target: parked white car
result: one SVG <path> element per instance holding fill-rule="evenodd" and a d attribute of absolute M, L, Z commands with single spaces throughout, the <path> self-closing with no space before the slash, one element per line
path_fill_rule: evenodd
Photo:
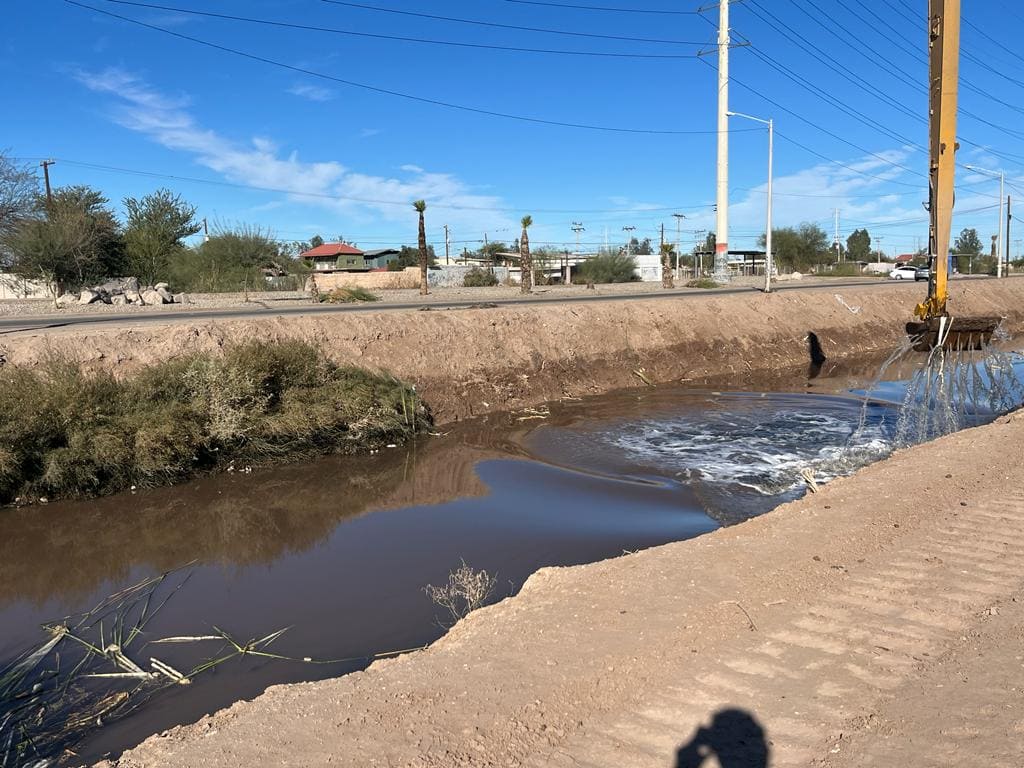
<path fill-rule="evenodd" d="M 904 280 L 915 280 L 917 269 L 916 267 L 908 265 L 903 265 L 895 268 L 890 272 L 889 279 Z"/>

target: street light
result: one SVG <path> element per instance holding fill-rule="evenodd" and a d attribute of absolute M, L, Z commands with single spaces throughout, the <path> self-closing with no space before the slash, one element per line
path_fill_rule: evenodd
<path fill-rule="evenodd" d="M 737 112 L 728 112 L 727 115 L 731 117 L 738 117 L 768 125 L 768 168 L 767 191 L 765 276 L 765 282 L 764 293 L 771 293 L 772 247 L 772 215 L 773 193 L 773 150 L 774 128 L 773 119 L 764 119 Z"/>
<path fill-rule="evenodd" d="M 995 171 L 971 165 L 964 165 L 963 167 L 968 170 L 995 178 L 999 178 L 1000 182 L 999 198 L 998 203 L 998 229 L 997 262 L 997 278 L 1002 278 L 1003 254 L 1004 249 L 1003 242 L 1003 208 L 1005 175 L 1003 171 Z"/>
<path fill-rule="evenodd" d="M 676 252 L 676 279 L 681 279 L 681 227 L 681 221 L 687 218 L 684 214 L 678 213 L 671 214 L 676 218 L 677 226 L 677 234 L 675 250 Z"/>

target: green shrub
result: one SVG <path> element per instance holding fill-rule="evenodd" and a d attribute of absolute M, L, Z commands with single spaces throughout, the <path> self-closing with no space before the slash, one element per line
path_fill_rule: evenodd
<path fill-rule="evenodd" d="M 711 289 L 721 287 L 721 285 L 712 279 L 708 278 L 700 278 L 698 279 L 690 280 L 684 286 L 690 288 Z"/>
<path fill-rule="evenodd" d="M 380 297 L 359 286 L 343 286 L 334 289 L 327 293 L 321 294 L 319 299 L 321 303 L 343 303 L 372 302 L 379 301 Z"/>
<path fill-rule="evenodd" d="M 136 486 L 155 485 L 184 479 L 193 473 L 218 470 L 234 462 L 261 463 L 289 456 L 336 451 L 351 451 L 388 442 L 399 442 L 431 425 L 430 412 L 411 388 L 393 378 L 333 364 L 314 346 L 293 341 L 276 343 L 254 342 L 230 348 L 220 357 L 206 354 L 160 363 L 120 382 L 108 374 L 85 372 L 77 365 L 55 360 L 36 372 L 9 366 L 0 369 L 0 504 L 21 496 L 69 497 L 104 494 Z"/>
<path fill-rule="evenodd" d="M 615 283 L 631 282 L 639 280 L 635 273 L 636 261 L 633 257 L 622 254 L 600 254 L 587 260 L 574 269 L 573 282 L 579 284 L 596 283 Z"/>
<path fill-rule="evenodd" d="M 474 267 L 468 271 L 464 277 L 463 282 L 463 287 L 489 287 L 498 285 L 499 281 L 493 272 L 479 267 Z"/>

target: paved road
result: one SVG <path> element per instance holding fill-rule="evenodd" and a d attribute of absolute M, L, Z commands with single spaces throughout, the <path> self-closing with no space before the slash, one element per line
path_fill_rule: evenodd
<path fill-rule="evenodd" d="M 267 303 L 241 308 L 177 310 L 146 312 L 33 315 L 0 317 L 0 334 L 88 325 L 108 325 L 154 323 L 193 322 L 207 320 L 244 320 L 272 316 L 312 315 L 345 312 L 384 312 L 418 310 L 428 308 L 434 310 L 455 309 L 481 305 L 481 300 L 439 301 L 435 300 L 396 303 L 335 305 L 290 305 L 277 307 Z M 537 296 L 526 299 L 496 299 L 487 303 L 502 306 L 511 306 L 531 304 L 560 304 L 582 302 L 609 302 L 675 298 L 688 299 L 713 295 L 724 295 L 758 292 L 755 288 L 745 286 L 711 291 L 677 290 L 643 293 L 605 294 L 543 297 Z M 876 279 L 813 280 L 782 284 L 776 287 L 777 291 L 805 290 L 875 286 L 881 289 L 906 284 L 906 282 Z M 925 285 L 919 283 L 923 294 Z"/>

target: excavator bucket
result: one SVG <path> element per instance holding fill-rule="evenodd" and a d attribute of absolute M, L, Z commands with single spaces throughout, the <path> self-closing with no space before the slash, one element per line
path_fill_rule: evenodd
<path fill-rule="evenodd" d="M 947 316 L 938 316 L 919 322 L 907 322 L 906 331 L 912 342 L 914 350 L 926 352 L 939 347 L 947 350 L 960 351 L 981 350 L 989 344 L 1002 319 L 998 317 L 970 317 L 954 318 Z"/>

